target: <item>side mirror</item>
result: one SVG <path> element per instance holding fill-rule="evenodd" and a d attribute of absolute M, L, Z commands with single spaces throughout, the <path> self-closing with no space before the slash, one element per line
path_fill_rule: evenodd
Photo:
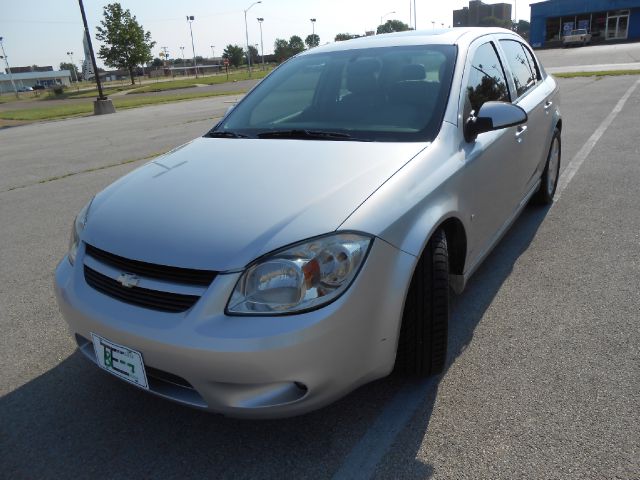
<path fill-rule="evenodd" d="M 464 134 L 466 142 L 473 142 L 480 133 L 502 129 L 526 123 L 528 119 L 527 113 L 521 107 L 506 102 L 490 101 L 484 103 L 476 116 L 473 111 L 469 118 L 465 121 L 464 130 Z"/>

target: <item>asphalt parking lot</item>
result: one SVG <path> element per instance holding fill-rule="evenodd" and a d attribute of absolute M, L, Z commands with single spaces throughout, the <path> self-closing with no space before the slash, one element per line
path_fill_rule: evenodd
<path fill-rule="evenodd" d="M 465 292 L 454 299 L 447 371 L 441 377 L 417 383 L 393 376 L 368 385 L 325 409 L 300 417 L 276 421 L 241 421 L 191 410 L 154 397 L 107 376 L 77 353 L 55 303 L 52 288 L 52 270 L 66 252 L 71 220 L 93 194 L 144 161 L 139 159 L 170 148 L 201 134 L 226 108 L 228 99 L 217 98 L 120 112 L 116 115 L 30 125 L 0 131 L 0 365 L 0 471 L 3 478 L 508 478 L 640 478 L 640 204 L 640 146 L 639 142 L 640 76 L 561 79 L 563 126 L 562 192 L 551 209 L 528 208 L 471 280 Z"/>

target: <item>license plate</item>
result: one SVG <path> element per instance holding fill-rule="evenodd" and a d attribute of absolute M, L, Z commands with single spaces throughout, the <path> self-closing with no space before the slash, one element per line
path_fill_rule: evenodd
<path fill-rule="evenodd" d="M 98 365 L 103 369 L 120 378 L 148 390 L 148 383 L 141 353 L 124 346 L 117 344 L 95 334 L 91 333 L 95 353 Z"/>

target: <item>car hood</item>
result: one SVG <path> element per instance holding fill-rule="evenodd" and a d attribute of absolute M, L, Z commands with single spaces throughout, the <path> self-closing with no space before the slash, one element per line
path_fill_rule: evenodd
<path fill-rule="evenodd" d="M 223 271 L 242 268 L 259 256 L 286 245 L 333 231 L 386 180 L 428 144 L 422 143 L 397 143 L 264 139 L 222 139 L 200 138 L 148 163 L 119 180 L 96 196 L 89 210 L 82 240 L 92 245 L 127 258 L 165 265 Z"/>

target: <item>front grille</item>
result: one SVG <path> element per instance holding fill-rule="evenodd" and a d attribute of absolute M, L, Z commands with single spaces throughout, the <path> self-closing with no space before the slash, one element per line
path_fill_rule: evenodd
<path fill-rule="evenodd" d="M 147 289 L 139 287 L 124 287 L 117 281 L 90 268 L 85 265 L 84 270 L 85 279 L 88 285 L 105 294 L 124 302 L 143 307 L 156 310 L 176 313 L 188 310 L 199 298 L 199 296 L 174 293 Z"/>
<path fill-rule="evenodd" d="M 209 286 L 216 277 L 217 272 L 213 271 L 175 267 L 155 264 L 129 259 L 104 251 L 86 243 L 86 254 L 103 263 L 111 266 L 123 272 L 135 274 L 144 277 L 163 280 L 163 281 L 202 286 Z"/>

